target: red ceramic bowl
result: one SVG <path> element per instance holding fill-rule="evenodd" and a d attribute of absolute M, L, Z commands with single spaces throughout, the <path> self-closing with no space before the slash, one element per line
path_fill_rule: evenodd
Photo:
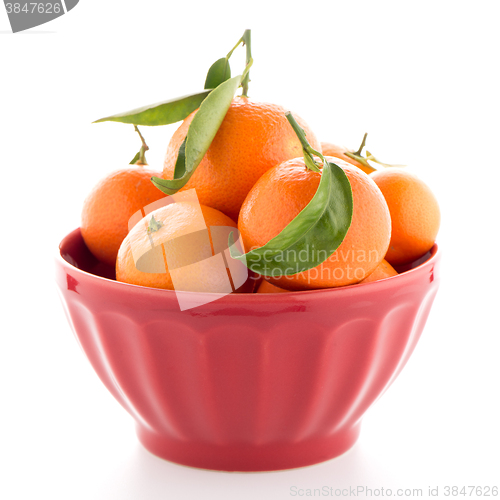
<path fill-rule="evenodd" d="M 98 264 L 87 249 L 77 228 L 62 241 L 56 267 L 57 282 L 69 321 L 83 350 L 105 386 L 136 421 L 138 438 L 149 451 L 170 461 L 201 468 L 231 471 L 257 471 L 287 469 L 319 463 L 344 453 L 356 442 L 364 412 L 388 387 L 403 368 L 419 339 L 438 287 L 440 253 L 435 245 L 425 261 L 400 275 L 376 282 L 342 288 L 282 294 L 231 294 L 205 305 L 180 312 L 175 292 L 119 283 L 113 280 L 113 270 Z M 196 301 L 196 293 L 185 292 Z"/>

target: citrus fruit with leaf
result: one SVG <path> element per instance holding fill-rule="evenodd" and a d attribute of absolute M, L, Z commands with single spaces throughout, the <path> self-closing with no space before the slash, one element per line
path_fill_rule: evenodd
<path fill-rule="evenodd" d="M 149 287 L 174 290 L 224 292 L 230 276 L 221 256 L 217 262 L 211 258 L 218 253 L 217 247 L 221 242 L 214 239 L 214 227 L 219 226 L 227 228 L 237 228 L 236 223 L 220 211 L 195 203 L 181 201 L 158 208 L 147 215 L 133 227 L 121 245 L 116 262 L 116 280 L 122 282 Z M 227 234 L 224 239 L 227 245 Z"/>
<path fill-rule="evenodd" d="M 280 105 L 253 101 L 243 95 L 233 99 L 218 130 L 201 162 L 183 189 L 195 188 L 201 204 L 211 206 L 236 219 L 244 199 L 259 177 L 271 168 L 286 160 L 302 155 L 302 146 L 285 117 L 285 109 Z M 172 136 L 165 157 L 163 175 L 164 179 L 173 179 L 175 171 L 178 154 L 196 112 L 193 112 L 183 123 Z M 320 149 L 320 144 L 310 127 L 300 117 L 296 117 L 300 125 L 304 129 L 308 140 L 314 148 Z"/>
<path fill-rule="evenodd" d="M 436 198 L 429 186 L 414 174 L 405 169 L 392 167 L 378 170 L 370 175 L 385 197 L 391 215 L 392 225 L 391 241 L 385 259 L 393 265 L 406 264 L 419 258 L 431 249 L 435 241 L 440 225 L 440 209 Z"/>
<path fill-rule="evenodd" d="M 367 174 L 352 165 L 332 157 L 324 157 L 329 161 L 334 163 L 344 171 L 351 185 L 353 202 L 352 221 L 343 241 L 334 253 L 318 266 L 306 271 L 291 275 L 281 275 L 277 273 L 269 278 L 272 283 L 290 290 L 336 287 L 357 283 L 372 273 L 382 260 L 389 245 L 391 226 L 388 208 L 381 192 Z M 246 251 L 263 246 L 279 234 L 309 203 L 317 191 L 322 174 L 308 169 L 303 158 L 297 158 L 285 162 L 266 172 L 257 182 L 248 195 L 241 209 L 238 225 Z M 298 260 L 309 259 L 322 250 L 314 248 L 314 240 L 306 251 L 297 255 Z"/>
<path fill-rule="evenodd" d="M 216 208 L 236 220 L 243 200 L 252 186 L 265 171 L 283 161 L 301 155 L 301 144 L 285 120 L 285 109 L 278 105 L 252 101 L 248 97 L 249 71 L 252 64 L 250 30 L 246 30 L 236 45 L 225 57 L 217 60 L 209 69 L 203 91 L 106 117 L 96 121 L 112 121 L 155 126 L 184 121 L 172 137 L 166 153 L 162 178 L 155 177 L 151 180 L 160 190 L 169 195 L 192 188 L 196 189 L 200 203 Z M 229 62 L 230 56 L 241 43 L 246 47 L 246 66 L 240 75 L 232 77 Z M 298 119 L 310 142 L 319 151 L 320 144 L 307 124 L 299 118 Z M 235 97 L 236 91 L 242 87 L 242 96 Z"/>

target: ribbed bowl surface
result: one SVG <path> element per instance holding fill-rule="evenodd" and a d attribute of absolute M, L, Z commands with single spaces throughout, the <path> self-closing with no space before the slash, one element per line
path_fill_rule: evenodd
<path fill-rule="evenodd" d="M 68 319 L 85 354 L 106 387 L 136 421 L 139 440 L 153 453 L 174 462 L 207 469 L 249 471 L 285 469 L 318 463 L 345 452 L 357 439 L 361 419 L 366 410 L 387 388 L 405 365 L 421 334 L 439 283 L 438 267 L 440 256 L 435 245 L 424 263 L 402 274 L 382 281 L 341 288 L 284 294 L 232 294 L 196 308 L 180 311 L 175 292 L 128 285 L 113 280 L 113 271 L 98 264 L 87 250 L 77 228 L 62 241 L 56 263 L 56 278 Z M 195 300 L 197 294 L 187 294 Z"/>

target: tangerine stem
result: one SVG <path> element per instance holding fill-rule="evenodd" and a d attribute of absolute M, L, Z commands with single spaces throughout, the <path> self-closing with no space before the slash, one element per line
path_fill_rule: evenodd
<path fill-rule="evenodd" d="M 248 88 L 250 79 L 249 76 L 249 67 L 253 64 L 253 59 L 251 53 L 251 30 L 247 29 L 244 33 L 242 39 L 243 43 L 246 48 L 246 69 L 246 73 L 242 82 L 243 91 L 241 96 L 248 97 Z"/>
<path fill-rule="evenodd" d="M 241 37 L 236 44 L 226 56 L 226 60 L 227 60 L 231 57 L 233 53 L 236 49 L 242 43 L 244 43 L 243 37 Z"/>
<path fill-rule="evenodd" d="M 361 144 L 358 150 L 352 154 L 355 154 L 353 155 L 361 156 L 361 153 L 363 149 L 365 146 L 366 139 L 367 137 L 367 133 L 365 133 Z"/>
<path fill-rule="evenodd" d="M 376 169 L 369 164 L 366 158 L 361 155 L 362 151 L 365 146 L 367 135 L 367 133 L 365 133 L 361 144 L 358 150 L 355 152 L 345 151 L 345 155 L 356 161 L 360 163 L 366 167 L 370 173 L 376 171 Z"/>
<path fill-rule="evenodd" d="M 311 147 L 307 140 L 305 132 L 300 126 L 295 119 L 290 111 L 286 111 L 285 115 L 290 124 L 294 130 L 297 136 L 301 143 L 303 151 L 304 160 L 307 168 L 312 171 L 321 172 L 313 156 L 318 156 L 324 161 L 324 157 L 318 152 Z"/>
<path fill-rule="evenodd" d="M 146 143 L 144 138 L 138 128 L 134 123 L 134 128 L 135 130 L 139 135 L 141 139 L 142 145 L 139 152 L 139 157 L 137 161 L 136 160 L 136 164 L 141 165 L 147 165 L 147 162 L 145 156 L 145 152 L 150 149 L 149 148 Z"/>

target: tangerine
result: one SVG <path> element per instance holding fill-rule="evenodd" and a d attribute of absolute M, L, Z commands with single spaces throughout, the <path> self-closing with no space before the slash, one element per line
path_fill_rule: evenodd
<path fill-rule="evenodd" d="M 335 163 L 343 169 L 350 181 L 353 197 L 353 208 L 352 221 L 344 240 L 334 253 L 320 265 L 307 271 L 293 275 L 268 277 L 269 281 L 281 287 L 292 290 L 336 287 L 357 283 L 372 273 L 383 259 L 389 245 L 391 226 L 389 211 L 383 195 L 371 178 L 358 168 L 337 158 L 325 157 L 330 161 Z M 252 249 L 261 247 L 281 232 L 311 200 L 318 187 L 321 174 L 308 169 L 303 158 L 296 158 L 282 163 L 266 172 L 251 189 L 241 208 L 238 225 L 246 252 Z"/>
<path fill-rule="evenodd" d="M 359 283 L 364 283 L 376 281 L 384 279 L 398 274 L 398 272 L 384 259 L 375 269 L 372 273 Z"/>
<path fill-rule="evenodd" d="M 81 232 L 86 245 L 94 256 L 101 261 L 114 267 L 119 248 L 129 229 L 128 223 L 131 216 L 150 203 L 165 197 L 165 194 L 155 187 L 150 180 L 152 176 L 158 176 L 158 172 L 145 168 L 140 164 L 115 171 L 106 176 L 93 188 L 84 201 L 81 219 Z"/>
<path fill-rule="evenodd" d="M 264 279 L 260 284 L 256 292 L 257 293 L 287 293 L 290 291 L 277 286 Z"/>
<path fill-rule="evenodd" d="M 393 265 L 407 264 L 421 257 L 431 249 L 435 241 L 440 225 L 440 212 L 437 200 L 429 187 L 415 175 L 402 168 L 391 167 L 375 171 L 370 176 L 380 189 L 386 200 L 391 215 L 392 225 L 391 241 L 385 259 Z"/>
<path fill-rule="evenodd" d="M 133 227 L 121 245 L 116 262 L 116 280 L 122 282 L 149 287 L 174 290 L 227 292 L 228 273 L 225 265 L 219 267 L 211 258 L 214 254 L 214 241 L 211 229 L 215 226 L 237 227 L 235 222 L 218 210 L 190 202 L 175 202 L 162 207 L 148 214 Z"/>
<path fill-rule="evenodd" d="M 241 96 L 234 98 L 222 123 L 206 154 L 189 181 L 180 191 L 195 187 L 200 203 L 218 209 L 236 221 L 241 206 L 246 196 L 259 177 L 271 168 L 284 161 L 302 155 L 302 145 L 285 117 L 285 109 L 280 105 L 252 101 L 246 97 Z M 195 112 L 187 117 L 171 138 L 164 161 L 163 178 L 172 180 L 179 149 L 187 133 Z M 302 119 L 295 115 L 298 122 L 305 131 L 308 141 L 315 150 L 322 147 L 310 128 Z"/>

